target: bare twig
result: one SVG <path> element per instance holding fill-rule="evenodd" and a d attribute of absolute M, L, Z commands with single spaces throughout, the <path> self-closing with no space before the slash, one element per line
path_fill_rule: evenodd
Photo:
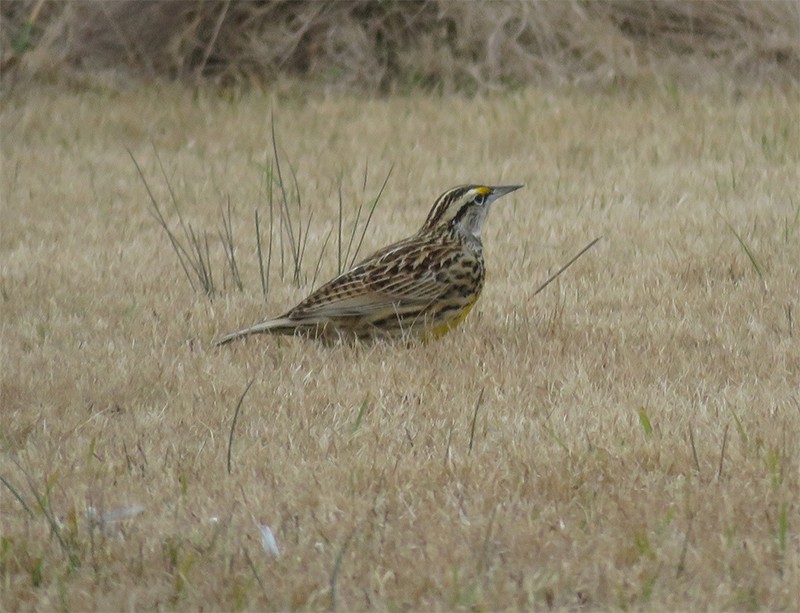
<path fill-rule="evenodd" d="M 201 78 L 210 56 L 216 43 L 221 28 L 230 6 L 231 0 L 225 0 L 223 7 L 221 9 L 215 24 L 211 37 L 206 45 L 202 59 L 196 70 L 196 77 L 198 80 Z"/>
<path fill-rule="evenodd" d="M 530 298 L 532 298 L 542 291 L 585 253 L 597 243 L 603 237 L 598 237 L 593 240 L 566 264 L 550 277 L 534 291 Z"/>

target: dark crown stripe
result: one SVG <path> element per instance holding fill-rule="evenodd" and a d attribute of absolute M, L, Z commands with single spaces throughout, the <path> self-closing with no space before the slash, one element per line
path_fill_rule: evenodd
<path fill-rule="evenodd" d="M 429 229 L 435 227 L 442 219 L 452 203 L 460 198 L 470 190 L 474 186 L 466 185 L 453 188 L 439 196 L 427 218 L 422 228 Z"/>

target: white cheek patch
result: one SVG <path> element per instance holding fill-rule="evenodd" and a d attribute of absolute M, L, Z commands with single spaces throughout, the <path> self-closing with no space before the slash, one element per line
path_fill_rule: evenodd
<path fill-rule="evenodd" d="M 486 218 L 488 210 L 488 205 L 474 208 L 459 221 L 458 225 L 464 234 L 471 235 L 480 239 L 482 226 Z"/>

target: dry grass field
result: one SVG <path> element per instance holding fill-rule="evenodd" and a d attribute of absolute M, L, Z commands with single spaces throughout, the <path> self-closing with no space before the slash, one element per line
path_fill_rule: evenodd
<path fill-rule="evenodd" d="M 649 86 L 609 90 L 531 89 L 466 98 L 415 94 L 384 99 L 253 93 L 228 96 L 163 86 L 116 92 L 35 88 L 3 94 L 2 131 L 0 518 L 0 608 L 5 610 L 238 609 L 442 610 L 465 609 L 795 609 L 800 588 L 800 133 L 797 88 L 737 88 L 723 81 L 696 91 L 655 81 Z M 310 291 L 318 259 L 317 284 L 337 272 L 340 189 L 345 242 L 360 204 L 368 208 L 392 170 L 363 242 L 362 254 L 415 231 L 437 194 L 461 182 L 526 183 L 492 209 L 484 235 L 489 273 L 483 297 L 461 328 L 433 344 L 321 345 L 298 339 L 258 337 L 220 349 L 210 346 L 215 335 L 281 312 Z M 290 213 L 309 227 L 304 259 L 296 277 L 288 239 L 281 246 L 275 221 L 269 296 L 262 293 L 253 218 L 259 210 L 264 250 L 269 243 L 266 169 L 275 164 L 269 123 L 273 112 L 284 176 L 294 171 L 302 204 L 298 212 L 289 178 Z M 217 290 L 213 298 L 192 288 L 153 210 L 128 149 L 139 164 L 171 227 L 183 240 L 168 183 L 186 223 L 206 235 Z M 228 204 L 242 291 L 236 287 L 219 238 Z M 603 239 L 543 292 L 532 296 L 542 281 L 598 235 Z"/>

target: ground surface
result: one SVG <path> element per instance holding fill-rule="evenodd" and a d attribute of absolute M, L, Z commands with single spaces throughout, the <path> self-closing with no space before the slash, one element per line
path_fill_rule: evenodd
<path fill-rule="evenodd" d="M 792 609 L 800 589 L 800 139 L 797 91 L 740 91 L 722 84 L 697 94 L 669 86 L 615 92 L 529 91 L 471 99 L 412 96 L 373 100 L 253 94 L 230 98 L 169 88 L 118 93 L 45 91 L 5 94 L 2 113 L 1 360 L 0 609 L 408 609 L 513 608 Z M 281 312 L 308 292 L 323 243 L 329 237 L 317 283 L 337 272 L 338 187 L 344 202 L 345 242 L 359 202 L 373 199 L 390 168 L 392 173 L 363 243 L 362 254 L 415 231 L 437 194 L 460 182 L 525 183 L 526 188 L 496 203 L 484 234 L 490 275 L 482 300 L 460 329 L 429 345 L 322 346 L 294 339 L 257 338 L 215 351 L 209 343 L 215 335 Z M 296 174 L 310 236 L 296 285 L 286 240 L 283 280 L 276 237 L 267 304 L 261 292 L 253 215 L 258 207 L 266 250 L 268 229 L 264 168 L 272 159 L 269 113 L 274 112 L 284 175 Z M 135 156 L 174 230 L 178 222 L 156 160 L 157 149 L 186 221 L 208 237 L 218 292 L 213 300 L 192 289 L 164 233 L 152 216 L 147 195 L 126 148 Z M 218 237 L 228 200 L 244 291 L 234 289 Z M 597 235 L 601 242 L 542 293 L 532 296 L 540 282 Z M 258 525 L 270 526 L 280 554 L 266 552 Z M 234 425 L 236 404 L 253 378 Z"/>

